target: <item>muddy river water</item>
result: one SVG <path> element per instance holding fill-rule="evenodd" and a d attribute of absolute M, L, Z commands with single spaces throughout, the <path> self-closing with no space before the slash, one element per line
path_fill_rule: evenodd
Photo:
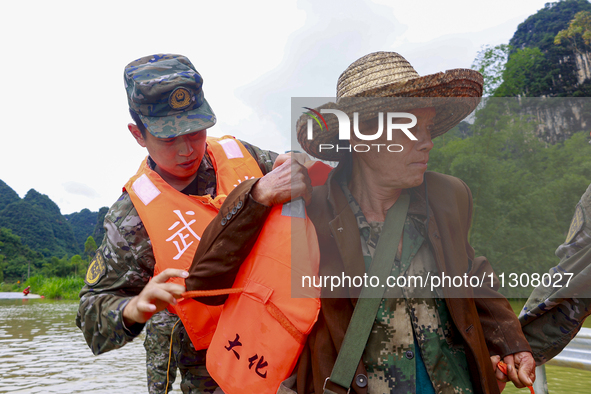
<path fill-rule="evenodd" d="M 120 349 L 95 357 L 87 347 L 80 330 L 74 325 L 78 301 L 57 301 L 38 299 L 14 300 L 0 300 L 0 393 L 110 393 L 133 394 L 146 392 L 145 352 L 143 346 L 143 334 L 134 341 Z M 547 366 L 549 393 L 591 394 L 591 372 L 553 366 Z M 504 394 L 526 393 L 530 392 L 507 387 Z M 180 390 L 177 381 L 172 392 L 179 394 Z"/>
<path fill-rule="evenodd" d="M 81 332 L 75 325 L 75 319 L 78 301 L 57 301 L 34 299 L 18 300 L 0 300 L 0 393 L 121 393 L 130 394 L 146 392 L 145 351 L 143 347 L 143 334 L 131 343 L 120 349 L 95 357 L 86 344 Z M 181 393 L 176 384 L 174 393 Z"/>

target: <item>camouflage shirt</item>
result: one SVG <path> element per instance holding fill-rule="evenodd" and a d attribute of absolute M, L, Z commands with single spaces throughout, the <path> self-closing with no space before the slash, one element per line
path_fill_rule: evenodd
<path fill-rule="evenodd" d="M 373 394 L 386 393 L 439 393 L 473 393 L 466 357 L 461 338 L 450 317 L 445 303 L 437 293 L 419 286 L 405 287 L 388 287 L 379 308 L 363 355 L 363 359 L 368 375 L 368 392 Z M 411 196 L 411 205 L 404 225 L 402 254 L 397 254 L 391 275 L 395 277 L 402 276 L 420 276 L 425 278 L 428 272 L 438 272 L 433 254 L 425 238 L 425 216 L 416 213 L 416 196 Z M 360 207 L 348 189 L 346 182 L 341 181 L 341 187 L 357 220 L 360 233 L 363 256 L 368 272 L 384 222 L 368 223 Z"/>
<path fill-rule="evenodd" d="M 574 274 L 566 287 L 566 280 L 559 284 L 564 287 L 545 286 L 541 284 L 532 292 L 519 317 L 524 333 L 531 347 L 537 364 L 543 364 L 558 354 L 579 331 L 584 320 L 591 312 L 591 291 L 589 286 L 591 275 L 591 186 L 590 184 L 575 209 L 574 215 L 565 242 L 557 248 L 556 255 L 560 260 L 559 264 L 548 272 L 552 278 L 565 277 L 565 272 Z"/>
<path fill-rule="evenodd" d="M 99 267 L 104 267 L 103 273 L 92 283 L 87 282 L 80 293 L 80 303 L 76 321 L 77 326 L 81 329 L 88 344 L 95 355 L 121 347 L 138 336 L 145 325 L 137 323 L 130 327 L 125 327 L 122 318 L 122 311 L 132 297 L 140 293 L 154 273 L 155 259 L 147 232 L 128 194 L 125 191 L 110 209 L 104 219 L 105 237 L 95 256 L 100 262 Z M 206 153 L 198 170 L 196 180 L 182 192 L 201 195 L 209 194 L 216 197 L 216 174 L 210 158 Z M 247 149 L 259 164 L 264 174 L 270 171 L 278 154 L 261 150 L 254 146 L 244 143 Z M 180 355 L 179 360 L 195 360 L 199 363 L 204 363 L 204 356 Z M 153 169 L 154 163 L 149 159 Z"/>

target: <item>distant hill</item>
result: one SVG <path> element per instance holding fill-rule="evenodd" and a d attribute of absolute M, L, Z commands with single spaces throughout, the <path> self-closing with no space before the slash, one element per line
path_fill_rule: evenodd
<path fill-rule="evenodd" d="M 568 29 L 576 14 L 580 12 L 591 12 L 591 3 L 586 0 L 563 0 L 552 3 L 546 3 L 545 7 L 529 17 L 519 25 L 509 43 L 511 50 L 503 72 L 503 81 L 494 93 L 494 97 L 520 97 L 519 105 L 523 115 L 529 116 L 536 125 L 534 132 L 539 139 L 550 145 L 563 142 L 579 131 L 587 130 L 591 122 L 591 101 L 585 97 L 591 97 L 591 46 L 586 44 L 580 33 L 572 39 L 565 39 L 555 44 L 555 39 L 559 32 Z"/>
<path fill-rule="evenodd" d="M 555 37 L 560 31 L 568 28 L 571 21 L 579 11 L 591 11 L 591 4 L 586 0 L 563 0 L 552 3 L 546 3 L 545 7 L 529 17 L 519 25 L 509 43 L 512 48 L 505 68 L 504 81 L 494 94 L 500 97 L 514 96 L 541 97 L 591 97 L 591 48 L 583 42 L 582 38 L 577 38 L 577 52 L 572 46 L 565 42 L 558 44 L 554 43 Z"/>
<path fill-rule="evenodd" d="M 89 236 L 95 237 L 95 230 L 97 226 L 99 218 L 99 213 L 90 211 L 89 209 L 84 209 L 79 212 L 65 215 L 64 216 L 72 229 L 77 245 L 84 250 L 84 244 Z M 102 223 L 104 219 L 104 213 L 99 225 L 102 229 Z M 95 239 L 98 245 L 102 241 L 102 235 L 99 242 Z M 107 209 L 106 207 L 101 209 Z"/>
<path fill-rule="evenodd" d="M 12 203 L 21 200 L 17 193 L 4 182 L 0 179 L 0 211 L 4 209 L 8 205 Z"/>
<path fill-rule="evenodd" d="M 85 209 L 79 212 L 66 215 L 62 215 L 58 206 L 47 196 L 31 188 L 22 200 L 16 192 L 0 179 L 0 227 L 11 230 L 12 234 L 18 236 L 23 244 L 35 251 L 42 253 L 45 257 L 56 256 L 61 258 L 65 255 L 84 254 L 84 244 L 88 236 L 97 236 L 94 241 L 100 245 L 103 235 L 96 227 L 101 227 L 107 208 L 102 208 L 99 224 L 99 212 L 95 212 Z"/>

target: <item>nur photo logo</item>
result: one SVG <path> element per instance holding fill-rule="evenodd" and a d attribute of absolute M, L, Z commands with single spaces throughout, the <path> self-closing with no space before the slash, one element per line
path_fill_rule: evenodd
<path fill-rule="evenodd" d="M 375 143 L 351 143 L 351 129 L 357 140 L 364 141 L 375 141 L 381 138 L 385 130 L 386 134 L 386 141 L 392 141 L 392 135 L 395 130 L 400 130 L 411 140 L 416 141 L 417 139 L 410 131 L 417 123 L 417 119 L 415 115 L 411 113 L 401 112 L 379 112 L 377 116 L 377 130 L 372 134 L 362 134 L 359 129 L 359 112 L 353 112 L 352 127 L 350 116 L 346 113 L 340 110 L 332 109 L 323 109 L 317 111 L 308 107 L 302 107 L 310 112 L 304 112 L 310 117 L 307 121 L 307 140 L 313 140 L 314 136 L 314 122 L 320 127 L 320 132 L 328 132 L 329 127 L 323 114 L 327 114 L 336 116 L 338 123 L 338 139 L 344 141 L 349 141 L 349 143 L 341 145 L 324 143 L 319 145 L 319 152 L 333 150 L 337 152 L 342 151 L 368 152 L 373 150 L 378 152 L 382 149 L 386 149 L 390 152 L 402 152 L 403 146 L 399 144 Z"/>

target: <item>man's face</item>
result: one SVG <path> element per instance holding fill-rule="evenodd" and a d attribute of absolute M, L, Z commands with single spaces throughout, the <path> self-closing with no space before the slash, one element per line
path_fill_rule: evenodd
<path fill-rule="evenodd" d="M 199 131 L 172 138 L 164 139 L 158 138 L 147 132 L 144 138 L 135 124 L 130 124 L 129 128 L 132 133 L 140 145 L 147 148 L 150 156 L 157 165 L 156 172 L 167 182 L 178 189 L 178 187 L 183 188 L 193 180 L 197 172 L 206 149 L 206 130 Z"/>
<path fill-rule="evenodd" d="M 354 152 L 354 158 L 355 164 L 365 166 L 373 173 L 377 174 L 381 186 L 397 188 L 409 188 L 419 186 L 423 180 L 423 175 L 427 169 L 427 163 L 429 159 L 429 153 L 433 146 L 431 132 L 436 113 L 434 108 L 424 108 L 407 111 L 417 116 L 417 125 L 409 130 L 418 140 L 412 140 L 400 130 L 393 131 L 391 141 L 387 140 L 386 132 L 382 133 L 381 137 L 372 143 L 389 145 L 398 144 L 404 148 L 399 152 L 390 152 L 383 148 L 379 151 L 361 152 Z M 361 132 L 365 134 L 373 134 L 377 129 L 377 120 L 361 124 Z M 392 121 L 396 123 L 406 123 L 410 121 L 406 118 Z M 351 143 L 365 143 L 353 137 Z"/>

